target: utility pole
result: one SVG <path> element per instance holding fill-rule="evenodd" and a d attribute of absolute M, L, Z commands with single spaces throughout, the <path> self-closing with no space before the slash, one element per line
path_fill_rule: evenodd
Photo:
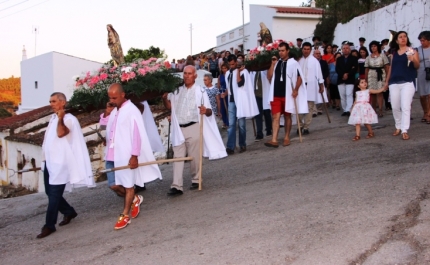
<path fill-rule="evenodd" d="M 190 55 L 194 54 L 192 52 L 192 34 L 193 28 L 192 27 L 192 23 L 190 23 L 190 29 L 189 27 L 190 33 Z"/>
<path fill-rule="evenodd" d="M 32 28 L 32 32 L 35 36 L 35 57 L 37 54 L 36 50 L 37 46 L 37 35 L 39 34 L 39 30 L 38 26 L 33 26 Z"/>
<path fill-rule="evenodd" d="M 244 0 L 242 0 L 242 20 L 243 24 L 242 27 L 243 25 L 242 31 L 243 29 L 242 35 L 243 33 L 242 44 L 242 52 L 244 55 L 245 51 L 245 45 L 244 47 L 245 41 L 245 34 L 244 19 Z"/>

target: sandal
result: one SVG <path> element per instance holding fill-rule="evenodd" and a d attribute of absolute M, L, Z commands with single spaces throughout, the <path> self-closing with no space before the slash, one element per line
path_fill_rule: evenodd
<path fill-rule="evenodd" d="M 351 140 L 356 141 L 360 140 L 360 136 L 356 136 Z"/>
<path fill-rule="evenodd" d="M 427 119 L 428 118 L 423 118 L 422 117 L 421 122 L 424 123 L 428 122 Z"/>
<path fill-rule="evenodd" d="M 382 110 L 379 110 L 378 115 L 379 118 L 382 118 L 383 116 Z"/>
<path fill-rule="evenodd" d="M 373 138 L 374 137 L 374 133 L 372 132 L 373 133 L 368 133 L 368 136 L 367 134 L 366 139 Z"/>
<path fill-rule="evenodd" d="M 406 133 L 402 133 L 402 139 L 405 140 L 409 140 L 410 138 L 408 134 Z"/>
<path fill-rule="evenodd" d="M 396 129 L 394 133 L 391 135 L 396 136 L 400 135 L 401 131 L 400 129 Z"/>

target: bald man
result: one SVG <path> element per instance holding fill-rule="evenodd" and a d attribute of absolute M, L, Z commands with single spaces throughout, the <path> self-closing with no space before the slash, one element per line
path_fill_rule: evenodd
<path fill-rule="evenodd" d="M 125 166 L 129 165 L 130 169 L 121 170 L 107 173 L 109 187 L 119 196 L 124 197 L 124 207 L 114 227 L 115 230 L 125 228 L 131 221 L 130 217 L 135 218 L 140 214 L 140 205 L 144 198 L 140 195 L 135 195 L 134 184 L 143 187 L 145 183 L 162 177 L 157 164 L 138 168 L 138 164 L 142 162 L 155 161 L 139 109 L 129 100 L 125 99 L 125 92 L 120 84 L 112 84 L 109 88 L 108 92 L 109 100 L 105 113 L 101 114 L 100 125 L 107 125 L 106 130 L 106 145 L 105 152 L 106 168 Z"/>

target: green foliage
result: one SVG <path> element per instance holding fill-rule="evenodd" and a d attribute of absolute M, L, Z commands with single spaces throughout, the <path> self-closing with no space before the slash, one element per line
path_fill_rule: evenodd
<path fill-rule="evenodd" d="M 151 46 L 149 48 L 144 50 L 135 48 L 130 48 L 124 58 L 126 63 L 130 63 L 138 59 L 144 59 L 146 60 L 150 58 L 167 58 L 167 57 L 164 53 L 164 51 L 157 47 Z"/>
<path fill-rule="evenodd" d="M 164 52 L 164 50 L 162 50 L 158 47 L 155 47 L 151 45 L 149 48 L 144 50 L 136 48 L 131 47 L 128 51 L 127 53 L 124 57 L 124 59 L 126 63 L 130 63 L 139 59 L 143 59 L 146 60 L 150 58 L 167 58 L 167 56 Z M 111 65 L 113 65 L 113 60 L 109 60 L 106 64 Z"/>
<path fill-rule="evenodd" d="M 398 0 L 347 0 L 349 1 L 341 0 L 318 0 L 315 7 L 324 9 L 324 14 L 320 22 L 316 27 L 314 34 L 316 36 L 320 36 L 322 40 L 326 40 L 332 42 L 334 35 L 334 31 L 336 27 L 337 23 L 346 23 L 358 16 L 371 12 L 395 2 Z M 308 1 L 310 4 L 310 0 Z"/>
<path fill-rule="evenodd" d="M 5 109 L 1 107 L 0 108 L 0 119 L 7 118 L 7 117 L 11 117 L 13 115 L 10 113 Z"/>

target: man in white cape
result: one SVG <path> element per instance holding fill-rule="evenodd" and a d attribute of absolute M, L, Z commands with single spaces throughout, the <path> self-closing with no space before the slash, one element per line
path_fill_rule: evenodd
<path fill-rule="evenodd" d="M 105 111 L 100 118 L 100 125 L 106 125 L 106 140 L 105 157 L 107 169 L 117 167 L 126 166 L 130 166 L 130 168 L 107 173 L 109 187 L 119 196 L 124 197 L 124 207 L 114 227 L 115 230 L 125 228 L 131 221 L 130 217 L 135 218 L 140 214 L 140 205 L 144 198 L 140 195 L 135 195 L 134 185 L 143 187 L 145 183 L 161 178 L 161 173 L 157 164 L 140 167 L 137 167 L 139 163 L 155 161 L 144 125 L 141 112 L 131 101 L 126 99 L 124 91 L 120 84 L 113 84 L 109 87 L 108 94 L 110 100 Z"/>
<path fill-rule="evenodd" d="M 307 97 L 308 113 L 305 115 L 300 115 L 301 122 L 304 118 L 303 133 L 304 135 L 309 134 L 309 127 L 311 123 L 312 119 L 313 111 L 315 104 L 323 103 L 322 94 L 324 91 L 324 80 L 322 75 L 320 63 L 315 57 L 311 55 L 312 50 L 312 46 L 309 42 L 305 42 L 302 46 L 302 51 L 303 57 L 299 61 L 299 63 L 303 73 L 302 79 L 305 84 L 307 92 Z M 327 98 L 324 99 L 327 101 Z"/>
<path fill-rule="evenodd" d="M 236 146 L 236 120 L 238 120 L 239 130 L 239 141 L 240 153 L 246 152 L 246 119 L 250 119 L 259 114 L 259 112 L 254 93 L 254 89 L 252 79 L 248 71 L 243 65 L 238 69 L 237 57 L 234 55 L 229 55 L 227 59 L 230 69 L 226 74 L 226 81 L 228 92 L 228 102 L 229 122 L 227 146 L 226 150 L 228 154 L 233 154 Z"/>
<path fill-rule="evenodd" d="M 193 157 L 190 164 L 192 182 L 190 190 L 194 190 L 198 189 L 198 177 L 201 169 L 199 166 L 201 157 L 199 153 L 200 133 L 200 115 L 203 115 L 203 156 L 211 159 L 209 160 L 222 158 L 227 156 L 216 122 L 214 115 L 212 115 L 211 105 L 207 93 L 205 93 L 205 89 L 195 83 L 197 76 L 195 67 L 189 65 L 184 68 L 183 73 L 184 85 L 180 87 L 172 93 L 165 93 L 163 96 L 163 102 L 166 108 L 171 110 L 171 121 L 172 135 L 171 140 L 175 159 L 187 156 Z M 183 195 L 183 176 L 184 162 L 173 162 L 173 182 L 168 193 L 169 196 Z"/>
<path fill-rule="evenodd" d="M 271 82 L 268 101 L 270 102 L 272 113 L 272 139 L 264 144 L 267 146 L 275 148 L 279 147 L 277 138 L 278 136 L 280 125 L 280 118 L 281 114 L 284 114 L 285 126 L 285 134 L 283 142 L 283 146 L 287 146 L 290 145 L 290 135 L 292 124 L 292 114 L 303 113 L 308 113 L 307 102 L 307 93 L 301 77 L 303 74 L 297 61 L 293 58 L 289 58 L 289 47 L 287 43 L 280 43 L 278 47 L 280 59 L 279 60 L 275 57 L 272 58 L 272 64 L 268 72 L 268 78 Z M 295 101 L 297 105 L 297 113 L 295 106 Z"/>
<path fill-rule="evenodd" d="M 64 107 L 66 103 L 66 98 L 64 94 L 59 92 L 54 92 L 50 98 L 50 104 L 54 112 L 50 120 L 46 130 L 42 147 L 45 162 L 43 167 L 45 191 L 49 201 L 46 214 L 46 222 L 37 238 L 43 238 L 56 231 L 55 225 L 57 221 L 58 211 L 64 215 L 63 220 L 58 224 L 61 226 L 66 225 L 78 215 L 73 207 L 68 204 L 63 195 L 66 186 L 85 185 L 91 187 L 95 187 L 88 151 L 79 122 L 72 114 L 65 114 Z"/>

